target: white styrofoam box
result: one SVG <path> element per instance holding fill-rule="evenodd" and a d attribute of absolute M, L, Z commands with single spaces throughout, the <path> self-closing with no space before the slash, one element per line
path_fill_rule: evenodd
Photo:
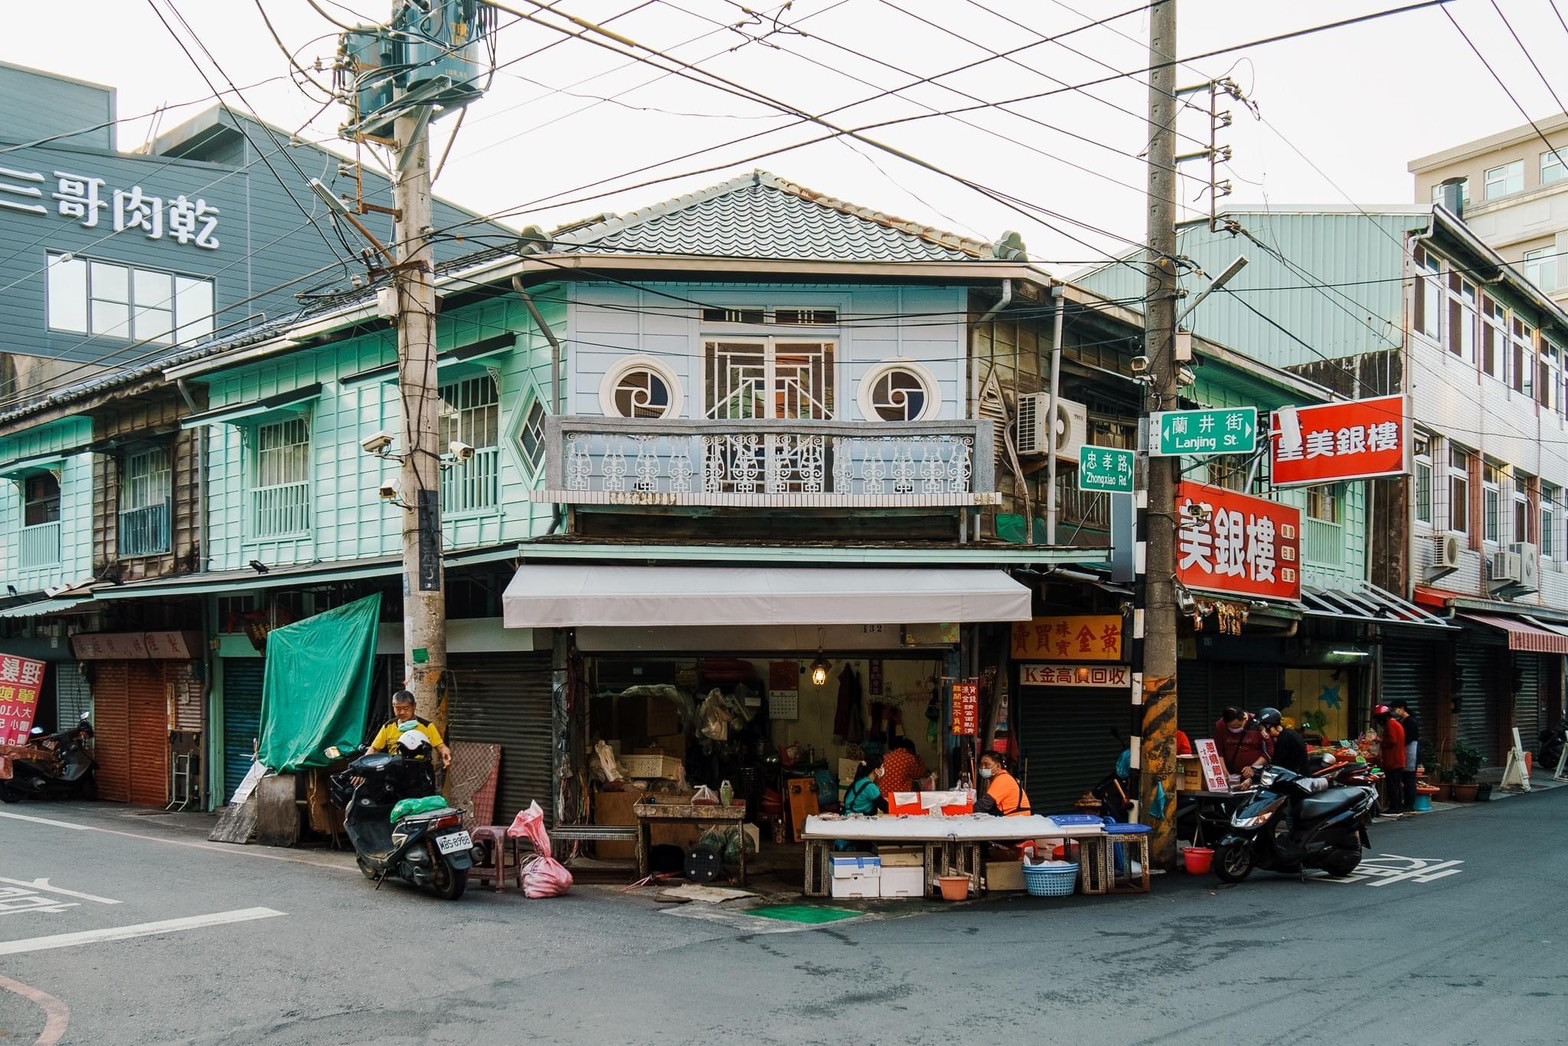
<path fill-rule="evenodd" d="M 884 869 L 896 867 L 924 867 L 924 850 L 917 849 L 891 850 L 883 847 L 880 854 L 881 864 Z"/>
<path fill-rule="evenodd" d="M 880 875 L 857 875 L 840 877 L 836 876 L 832 881 L 830 895 L 835 898 L 875 898 L 880 896 Z"/>
<path fill-rule="evenodd" d="M 833 854 L 830 859 L 833 879 L 844 878 L 857 876 L 876 877 L 882 872 L 881 858 L 875 855 L 854 853 L 848 854 Z"/>
<path fill-rule="evenodd" d="M 884 867 L 880 879 L 880 897 L 920 897 L 924 896 L 925 872 L 922 865 Z"/>

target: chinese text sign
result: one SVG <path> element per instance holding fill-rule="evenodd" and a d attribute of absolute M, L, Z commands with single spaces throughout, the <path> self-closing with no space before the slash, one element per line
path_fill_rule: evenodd
<path fill-rule="evenodd" d="M 36 712 L 38 696 L 43 684 L 45 663 L 12 655 L 0 655 L 0 745 L 21 745 L 27 742 Z"/>
<path fill-rule="evenodd" d="M 1187 588 L 1298 601 L 1301 594 L 1300 553 L 1300 511 L 1293 507 L 1215 487 L 1185 482 L 1178 487 L 1177 510 L 1177 578 Z"/>
<path fill-rule="evenodd" d="M 1026 623 L 1018 622 L 1013 626 L 1012 655 L 1015 659 L 1066 661 L 1123 661 L 1123 618 L 1119 615 L 1040 617 Z"/>
<path fill-rule="evenodd" d="M 1334 481 L 1404 474 L 1409 471 L 1410 453 L 1404 396 L 1395 396 L 1307 407 L 1287 407 L 1274 411 L 1271 432 L 1271 479 L 1276 486 L 1308 485 Z"/>

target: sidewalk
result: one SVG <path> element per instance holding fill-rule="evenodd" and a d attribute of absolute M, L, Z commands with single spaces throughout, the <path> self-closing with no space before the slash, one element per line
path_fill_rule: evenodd
<path fill-rule="evenodd" d="M 1556 781 L 1550 770 L 1534 769 L 1530 777 L 1531 791 L 1527 792 L 1519 788 L 1504 790 L 1499 785 L 1504 768 L 1497 767 L 1484 770 L 1478 775 L 1478 783 L 1492 785 L 1492 790 L 1487 802 L 1497 801 L 1522 795 L 1568 786 L 1568 781 Z M 1424 817 L 1433 814 L 1478 807 L 1485 803 L 1447 802 L 1433 801 L 1431 812 L 1420 814 L 1407 814 L 1396 817 L 1379 817 L 1378 821 L 1396 820 L 1408 816 Z"/>

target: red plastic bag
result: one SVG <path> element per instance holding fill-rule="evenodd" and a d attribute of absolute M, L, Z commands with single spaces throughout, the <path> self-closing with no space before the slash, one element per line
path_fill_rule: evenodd
<path fill-rule="evenodd" d="M 525 896 L 532 899 L 554 897 L 566 894 L 574 883 L 569 871 L 552 856 L 551 844 L 543 822 L 543 811 L 535 800 L 526 810 L 519 812 L 506 834 L 510 837 L 528 839 L 536 853 L 524 866 L 523 881 Z"/>

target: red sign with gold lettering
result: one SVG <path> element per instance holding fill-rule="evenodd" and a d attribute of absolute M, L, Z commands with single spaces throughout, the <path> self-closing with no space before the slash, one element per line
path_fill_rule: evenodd
<path fill-rule="evenodd" d="M 1123 618 L 1119 615 L 1078 615 L 1036 618 L 1026 623 L 1014 623 L 1012 638 L 1012 656 L 1020 660 L 1077 661 L 1123 661 Z"/>
<path fill-rule="evenodd" d="M 978 736 L 980 728 L 979 719 L 979 684 L 975 682 L 954 683 L 952 702 L 952 734 L 959 736 Z"/>
<path fill-rule="evenodd" d="M 21 745 L 27 742 L 36 712 L 38 696 L 43 684 L 45 663 L 12 655 L 0 655 L 0 745 Z"/>
<path fill-rule="evenodd" d="M 1301 511 L 1296 508 L 1222 488 L 1184 482 L 1179 485 L 1177 501 L 1177 578 L 1187 588 L 1227 594 L 1246 595 L 1288 600 L 1301 599 L 1300 546 Z"/>

